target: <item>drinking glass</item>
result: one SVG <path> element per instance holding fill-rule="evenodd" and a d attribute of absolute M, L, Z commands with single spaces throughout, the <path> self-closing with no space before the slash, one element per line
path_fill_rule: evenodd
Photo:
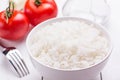
<path fill-rule="evenodd" d="M 64 5 L 62 9 L 62 12 L 63 16 L 67 16 L 78 17 L 88 19 L 92 21 L 94 21 L 101 24 L 105 24 L 108 20 L 110 13 L 110 8 L 106 0 L 67 0 Z"/>

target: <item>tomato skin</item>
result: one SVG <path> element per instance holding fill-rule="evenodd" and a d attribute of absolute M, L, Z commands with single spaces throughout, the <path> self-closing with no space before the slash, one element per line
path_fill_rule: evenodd
<path fill-rule="evenodd" d="M 44 21 L 50 18 L 56 17 L 57 15 L 58 10 L 57 7 L 56 2 L 55 4 L 54 0 L 38 0 L 42 2 L 41 3 L 39 6 L 36 6 L 34 3 L 35 0 L 27 0 L 26 4 L 25 5 L 24 12 L 29 19 L 31 24 L 34 26 L 35 26 L 43 21 Z"/>
<path fill-rule="evenodd" d="M 0 13 L 0 37 L 4 38 L 5 39 L 12 40 L 16 40 L 20 39 L 24 37 L 28 31 L 29 27 L 29 23 L 28 18 L 24 15 L 25 14 L 19 11 L 14 10 L 13 14 L 12 15 L 8 20 L 7 22 L 5 15 L 5 11 L 1 12 Z"/>

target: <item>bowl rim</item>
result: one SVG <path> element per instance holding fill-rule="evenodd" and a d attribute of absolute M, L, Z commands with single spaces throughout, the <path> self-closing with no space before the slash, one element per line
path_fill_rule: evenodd
<path fill-rule="evenodd" d="M 59 18 L 55 18 L 49 19 L 41 23 L 40 23 L 33 28 L 28 35 L 26 39 L 26 43 L 25 41 L 27 49 L 27 50 L 30 57 L 35 61 L 41 65 L 47 68 L 54 69 L 52 70 L 65 71 L 80 71 L 84 70 L 89 69 L 96 66 L 100 64 L 108 59 L 112 52 L 113 48 L 112 40 L 110 34 L 108 30 L 106 30 L 105 26 L 104 26 L 100 24 L 87 19 L 75 17 L 57 17 Z M 57 69 L 50 66 L 45 65 L 41 63 L 39 62 L 41 61 L 36 60 L 34 56 L 33 57 L 29 48 L 28 42 L 30 37 L 33 33 L 35 31 L 36 31 L 37 28 L 42 27 L 42 25 L 47 25 L 51 22 L 55 22 L 56 20 L 56 22 L 60 20 L 69 20 L 70 19 L 75 20 L 73 19 L 77 20 L 81 20 L 89 23 L 92 24 L 97 25 L 95 26 L 103 31 L 103 34 L 104 32 L 109 41 L 110 45 L 109 51 L 108 51 L 106 56 L 100 61 L 96 63 L 93 65 L 89 66 L 85 68 L 77 69 L 73 70 L 75 69 L 71 70 L 73 69 L 69 70 L 71 69 L 66 70 L 68 69 Z"/>

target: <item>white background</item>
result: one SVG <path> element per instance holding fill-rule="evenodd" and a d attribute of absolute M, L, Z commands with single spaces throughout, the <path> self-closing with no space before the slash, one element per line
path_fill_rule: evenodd
<path fill-rule="evenodd" d="M 114 48 L 108 63 L 102 72 L 103 74 L 103 80 L 120 80 L 120 0 L 109 0 L 108 2 L 111 8 L 111 16 L 109 22 L 109 24 L 107 28 L 110 32 L 111 38 L 112 36 L 113 44 Z M 16 46 L 21 52 L 21 53 L 23 56 L 30 70 L 30 75 L 27 76 L 23 78 L 18 78 L 17 75 L 12 67 L 8 62 L 7 60 L 1 52 L 0 57 L 0 80 L 40 80 L 40 76 L 39 74 L 34 68 L 31 63 L 30 59 L 29 59 L 27 51 L 25 45 L 25 39 L 21 41 L 11 42 L 5 41 L 8 43 L 6 43 L 9 47 L 10 45 L 12 46 Z M 63 16 L 61 14 L 61 9 L 65 1 L 66 0 L 55 0 L 58 6 L 59 10 L 59 14 L 58 14 L 59 16 L 57 17 L 59 17 Z M 4 9 L 6 4 L 5 0 L 0 0 L 0 10 Z"/>

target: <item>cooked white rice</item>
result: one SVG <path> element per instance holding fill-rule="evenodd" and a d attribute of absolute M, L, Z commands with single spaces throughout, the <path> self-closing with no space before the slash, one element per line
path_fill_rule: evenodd
<path fill-rule="evenodd" d="M 93 25 L 91 24 L 87 24 L 87 23 L 83 21 L 67 20 L 69 21 L 64 21 L 52 23 L 46 26 L 41 27 L 37 32 L 35 32 L 33 36 L 30 40 L 30 49 L 32 53 L 33 56 L 42 64 L 56 69 L 75 70 L 79 69 L 86 68 L 99 62 L 105 57 L 108 51 L 108 45 L 109 47 L 108 40 L 101 30 L 100 30 Z"/>

